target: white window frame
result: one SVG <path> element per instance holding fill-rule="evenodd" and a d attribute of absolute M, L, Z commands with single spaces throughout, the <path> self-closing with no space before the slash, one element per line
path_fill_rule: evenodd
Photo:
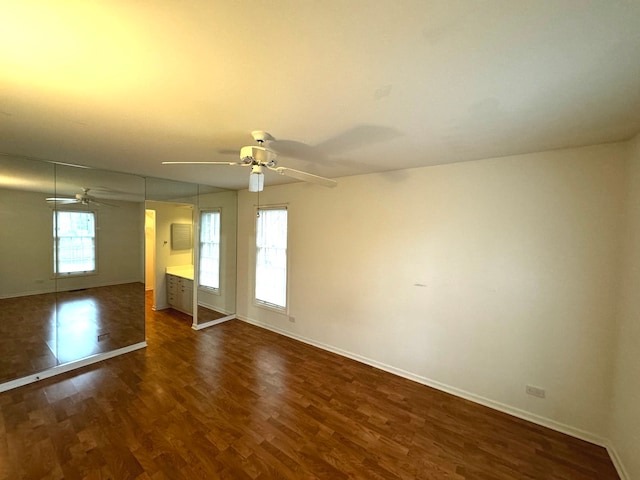
<path fill-rule="evenodd" d="M 254 225 L 255 229 L 255 248 L 253 294 L 253 301 L 254 305 L 284 314 L 288 314 L 289 308 L 289 208 L 285 205 L 272 205 L 270 206 L 262 206 L 256 208 L 256 221 Z M 287 212 L 287 229 L 285 253 L 285 257 L 284 300 L 284 306 L 258 298 L 257 286 L 258 284 L 258 264 L 260 253 L 258 243 L 259 239 L 258 234 L 259 214 L 271 210 L 283 210 Z"/>
<path fill-rule="evenodd" d="M 220 276 L 221 272 L 221 264 L 222 260 L 221 256 L 222 250 L 222 238 L 221 234 L 222 218 L 222 208 L 208 208 L 200 211 L 199 225 L 200 231 L 198 241 L 198 284 L 199 288 L 208 292 L 220 295 L 221 284 L 221 280 Z M 203 242 L 202 238 L 203 230 L 203 224 L 202 219 L 204 214 L 218 214 L 218 279 L 217 277 L 218 287 L 207 285 L 201 283 L 202 267 L 202 263 Z"/>
<path fill-rule="evenodd" d="M 98 218 L 97 211 L 93 210 L 56 209 L 53 209 L 53 227 L 52 231 L 53 237 L 53 254 L 52 269 L 54 278 L 64 278 L 95 275 L 98 273 Z M 93 243 L 94 265 L 92 270 L 80 270 L 68 272 L 59 272 L 59 267 L 58 263 L 59 257 L 59 240 L 57 224 L 58 224 L 58 213 L 90 214 L 93 215 L 93 224 L 94 228 L 93 235 Z"/>

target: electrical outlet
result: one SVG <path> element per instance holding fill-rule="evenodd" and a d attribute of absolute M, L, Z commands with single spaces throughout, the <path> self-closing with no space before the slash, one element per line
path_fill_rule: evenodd
<path fill-rule="evenodd" d="M 104 341 L 110 337 L 110 333 L 104 333 L 99 335 L 98 336 L 97 338 L 98 342 Z"/>
<path fill-rule="evenodd" d="M 546 392 L 544 389 L 537 387 L 529 385 L 526 385 L 526 393 L 529 395 L 534 396 L 540 398 L 545 398 L 546 396 Z"/>
<path fill-rule="evenodd" d="M 296 322 L 296 318 L 293 316 L 289 316 L 289 322 L 294 323 Z"/>

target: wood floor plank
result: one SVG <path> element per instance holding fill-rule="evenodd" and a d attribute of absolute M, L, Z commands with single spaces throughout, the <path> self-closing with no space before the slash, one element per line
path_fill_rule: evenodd
<path fill-rule="evenodd" d="M 0 394 L 0 480 L 30 479 L 194 479 L 299 480 L 303 479 L 400 480 L 425 479 L 478 480 L 489 479 L 612 480 L 618 477 L 605 449 L 547 429 L 235 320 L 199 331 L 191 330 L 191 317 L 171 310 L 158 312 L 147 311 L 147 348 L 28 386 Z"/>

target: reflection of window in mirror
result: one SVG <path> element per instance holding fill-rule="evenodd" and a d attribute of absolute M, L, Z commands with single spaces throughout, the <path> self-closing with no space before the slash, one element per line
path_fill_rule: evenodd
<path fill-rule="evenodd" d="M 202 211 L 200 214 L 200 241 L 199 282 L 200 286 L 218 292 L 220 287 L 220 221 L 221 213 L 219 209 L 215 210 Z"/>
<path fill-rule="evenodd" d="M 91 211 L 73 211 L 55 210 L 53 214 L 54 260 L 53 264 L 54 274 L 58 276 L 67 275 L 87 274 L 96 272 L 96 227 L 96 213 Z"/>

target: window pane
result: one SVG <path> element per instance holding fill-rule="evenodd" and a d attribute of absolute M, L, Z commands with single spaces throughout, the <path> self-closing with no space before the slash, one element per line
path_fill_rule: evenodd
<path fill-rule="evenodd" d="M 54 273 L 63 274 L 95 271 L 96 260 L 95 243 L 95 212 L 54 211 Z"/>
<path fill-rule="evenodd" d="M 202 212 L 200 220 L 200 253 L 199 276 L 199 284 L 206 287 L 214 289 L 219 289 L 220 249 L 220 211 Z"/>
<path fill-rule="evenodd" d="M 284 308 L 286 307 L 287 276 L 287 209 L 267 209 L 260 211 L 260 215 L 257 219 L 256 238 L 256 274 L 255 297 L 257 301 Z"/>

